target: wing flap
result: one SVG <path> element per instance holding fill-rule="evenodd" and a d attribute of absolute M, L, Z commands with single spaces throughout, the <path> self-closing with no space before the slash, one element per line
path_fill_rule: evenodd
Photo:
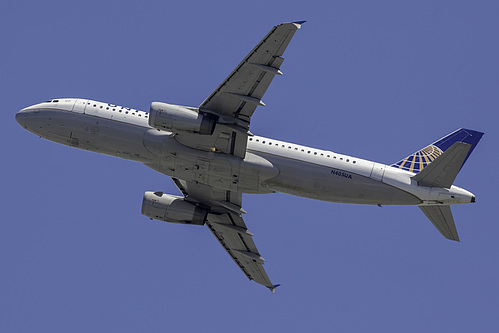
<path fill-rule="evenodd" d="M 246 157 L 245 156 L 247 144 L 247 139 L 249 134 L 248 130 L 236 127 L 235 125 L 217 124 L 213 134 L 203 136 L 193 133 L 180 133 L 175 135 L 175 139 L 180 143 L 186 146 L 196 149 L 207 151 L 213 151 L 236 156 L 242 158 Z"/>

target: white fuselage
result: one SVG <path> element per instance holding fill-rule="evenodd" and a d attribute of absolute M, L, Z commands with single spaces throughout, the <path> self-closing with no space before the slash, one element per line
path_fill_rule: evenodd
<path fill-rule="evenodd" d="M 250 136 L 247 145 L 247 152 L 244 159 L 230 155 L 190 148 L 178 143 L 174 134 L 152 128 L 148 123 L 148 113 L 111 104 L 81 99 L 60 99 L 60 100 L 33 105 L 18 112 L 15 119 L 26 129 L 39 136 L 52 141 L 77 148 L 137 161 L 166 175 L 188 181 L 195 181 L 215 187 L 247 193 L 265 193 L 280 192 L 324 201 L 346 203 L 386 205 L 459 204 L 471 202 L 473 194 L 456 186 L 446 189 L 419 186 L 412 178 L 413 173 L 382 164 L 336 153 L 257 136 Z"/>

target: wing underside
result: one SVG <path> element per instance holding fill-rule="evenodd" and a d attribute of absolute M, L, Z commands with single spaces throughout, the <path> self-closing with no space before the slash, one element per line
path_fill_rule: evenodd
<path fill-rule="evenodd" d="M 199 112 L 209 114 L 217 118 L 217 123 L 212 135 L 201 135 L 190 133 L 180 133 L 175 137 L 177 141 L 184 145 L 201 150 L 218 152 L 244 158 L 246 151 L 247 137 L 252 134 L 249 131 L 250 119 L 257 107 L 266 105 L 261 100 L 276 75 L 282 75 L 280 67 L 284 60 L 282 56 L 297 29 L 301 28 L 301 22 L 294 23 L 286 23 L 275 26 L 254 48 L 216 89 L 199 105 Z"/>
<path fill-rule="evenodd" d="M 229 255 L 249 279 L 267 287 L 272 290 L 274 287 L 271 282 L 263 267 L 264 260 L 259 253 L 252 239 L 252 234 L 248 231 L 242 218 L 232 213 L 224 214 L 208 214 L 206 225 Z"/>
<path fill-rule="evenodd" d="M 282 56 L 297 29 L 299 29 L 302 22 L 286 23 L 275 26 L 254 48 L 217 88 L 198 108 L 205 109 L 213 111 L 221 115 L 226 115 L 238 118 L 248 122 L 257 106 L 261 105 L 265 105 L 262 101 L 263 96 L 271 83 L 275 75 L 283 75 L 279 68 L 284 60 Z"/>
<path fill-rule="evenodd" d="M 206 224 L 215 237 L 233 260 L 248 278 L 260 284 L 265 286 L 274 292 L 276 287 L 271 282 L 263 266 L 264 260 L 261 256 L 253 240 L 253 234 L 249 232 L 244 221 L 240 215 L 245 211 L 241 208 L 242 200 L 242 194 L 237 192 L 218 189 L 207 185 L 175 179 L 173 179 L 175 183 L 187 200 L 202 205 L 210 210 L 207 216 Z"/>
<path fill-rule="evenodd" d="M 182 145 L 199 150 L 231 155 L 244 159 L 246 155 L 246 146 L 248 141 L 250 120 L 257 106 L 263 106 L 263 97 L 275 75 L 282 75 L 280 67 L 284 60 L 282 56 L 294 34 L 304 21 L 291 23 L 285 23 L 275 26 L 253 49 L 217 88 L 199 105 L 198 112 L 217 121 L 212 135 L 200 135 L 199 133 L 181 132 L 175 134 L 174 138 Z M 275 291 L 276 286 L 272 284 L 263 266 L 264 260 L 259 253 L 253 241 L 253 235 L 248 231 L 241 214 L 246 212 L 242 209 L 242 192 L 226 190 L 203 184 L 202 180 L 194 182 L 173 178 L 174 182 L 184 195 L 186 200 L 208 210 L 206 224 L 225 250 L 248 278 Z M 192 166 L 187 165 L 182 167 L 203 170 L 207 173 L 209 168 L 203 169 L 199 166 L 210 162 L 198 159 L 198 165 Z M 210 178 L 205 173 L 201 179 Z"/>

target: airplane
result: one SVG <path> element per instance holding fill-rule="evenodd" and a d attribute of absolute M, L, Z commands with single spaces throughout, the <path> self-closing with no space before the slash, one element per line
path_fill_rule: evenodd
<path fill-rule="evenodd" d="M 272 284 L 263 266 L 264 262 L 242 217 L 246 212 L 242 207 L 242 193 L 260 194 L 280 192 L 307 198 L 329 202 L 372 205 L 410 205 L 419 207 L 444 237 L 456 241 L 460 241 L 449 205 L 475 202 L 475 195 L 453 184 L 458 173 L 484 134 L 478 131 L 461 128 L 451 133 L 394 164 L 385 164 L 324 150 L 255 135 L 249 131 L 251 117 L 258 106 L 264 106 L 262 98 L 274 77 L 281 75 L 282 56 L 293 36 L 305 21 L 275 25 L 270 31 L 215 90 L 197 107 L 175 105 L 153 101 L 148 112 L 83 98 L 64 98 L 54 99 L 24 108 L 16 114 L 16 120 L 24 128 L 40 137 L 68 146 L 139 162 L 173 179 L 182 196 L 150 191 L 145 192 L 142 204 L 142 214 L 152 219 L 179 224 L 206 225 L 229 255 L 249 279 L 274 291 L 278 285 Z"/>

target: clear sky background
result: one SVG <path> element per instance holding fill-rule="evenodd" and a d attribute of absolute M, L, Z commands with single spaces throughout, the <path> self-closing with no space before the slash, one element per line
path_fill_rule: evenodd
<path fill-rule="evenodd" d="M 1 129 L 2 152 L 0 197 L 0 332 L 334 332 L 497 332 L 499 325 L 499 220 L 497 216 L 497 194 L 499 79 L 499 2 L 493 1 L 256 1 L 3 1 L 0 6 L 0 92 L 3 103 Z M 66 147 L 39 138 L 21 128 L 13 118 L 19 109 L 51 98 L 82 97 L 148 110 L 151 101 L 198 106 L 275 24 L 306 19 L 284 55 L 283 76 L 275 78 L 264 99 L 267 106 L 256 110 L 250 129 L 256 134 L 391 164 L 462 126 L 486 132 L 455 182 L 476 194 L 478 203 L 453 207 L 461 244 L 445 240 L 417 207 L 378 207 L 324 203 L 281 194 L 244 196 L 245 220 L 266 263 L 266 269 L 273 282 L 282 284 L 275 294 L 247 279 L 205 227 L 183 226 L 149 220 L 140 213 L 143 191 L 156 190 L 178 194 L 172 180 L 139 164 Z"/>

